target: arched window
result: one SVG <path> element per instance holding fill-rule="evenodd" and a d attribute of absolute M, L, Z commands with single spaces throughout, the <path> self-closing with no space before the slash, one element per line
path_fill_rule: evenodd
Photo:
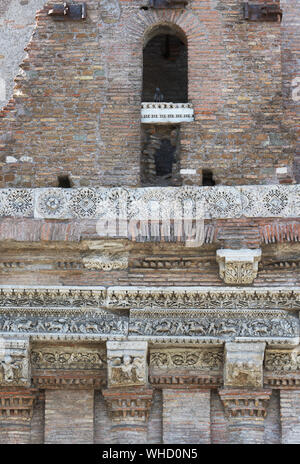
<path fill-rule="evenodd" d="M 188 101 L 188 73 L 187 50 L 186 38 L 182 31 L 175 25 L 160 25 L 155 27 L 146 35 L 143 53 L 143 89 L 142 102 L 149 102 L 160 101 L 178 103 L 184 103 Z"/>

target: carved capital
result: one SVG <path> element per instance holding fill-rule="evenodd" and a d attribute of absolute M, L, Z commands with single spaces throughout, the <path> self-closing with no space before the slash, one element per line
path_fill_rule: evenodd
<path fill-rule="evenodd" d="M 0 391 L 0 421 L 21 422 L 30 422 L 32 417 L 33 410 L 33 406 L 37 391 L 32 389 L 29 390 L 23 389 L 22 390 L 6 391 Z"/>
<path fill-rule="evenodd" d="M 83 258 L 83 263 L 85 268 L 90 269 L 94 269 L 106 271 L 128 269 L 128 256 L 118 256 L 102 255 L 96 256 L 94 255 Z"/>
<path fill-rule="evenodd" d="M 267 413 L 266 409 L 268 401 L 271 395 L 271 390 L 260 390 L 254 391 L 238 389 L 220 389 L 219 393 L 225 409 L 226 415 L 231 418 L 239 419 L 244 418 L 265 418 Z"/>
<path fill-rule="evenodd" d="M 263 384 L 263 363 L 265 346 L 266 344 L 262 342 L 253 343 L 231 342 L 227 342 L 225 345 L 224 387 L 233 387 L 262 388 Z"/>
<path fill-rule="evenodd" d="M 134 422 L 145 423 L 148 419 L 152 401 L 153 389 L 141 389 L 137 388 L 124 391 L 124 390 L 115 389 L 111 390 L 102 390 L 103 395 L 107 403 L 109 414 L 114 423 L 118 423 L 122 422 L 127 423 L 136 423 Z"/>
<path fill-rule="evenodd" d="M 134 341 L 126 342 L 108 342 L 107 343 L 108 382 L 108 387 L 123 386 L 138 386 L 145 385 L 147 381 L 148 372 L 146 359 L 147 351 L 147 342 L 138 342 Z"/>
<path fill-rule="evenodd" d="M 251 250 L 253 249 L 242 249 L 238 250 L 226 249 L 217 250 L 216 259 L 219 264 L 219 273 L 221 278 L 225 283 L 237 285 L 238 284 L 251 284 L 257 276 L 258 268 L 258 263 L 261 258 L 261 250 L 259 249 Z"/>

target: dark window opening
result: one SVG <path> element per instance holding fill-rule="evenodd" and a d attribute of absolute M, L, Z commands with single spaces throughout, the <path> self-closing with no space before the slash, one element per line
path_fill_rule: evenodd
<path fill-rule="evenodd" d="M 62 176 L 58 176 L 58 187 L 63 188 L 71 188 L 71 183 L 69 177 L 70 176 L 64 175 L 60 175 Z"/>
<path fill-rule="evenodd" d="M 202 185 L 205 186 L 213 186 L 215 185 L 215 181 L 213 178 L 213 172 L 210 170 L 203 170 L 202 173 Z"/>
<path fill-rule="evenodd" d="M 144 49 L 143 56 L 143 90 L 142 101 L 147 102 L 160 101 L 178 103 L 186 103 L 188 100 L 187 83 L 188 85 L 187 72 L 187 47 L 181 38 L 174 34 L 170 28 L 164 27 L 161 34 L 159 29 L 158 34 L 151 38 L 147 43 Z"/>

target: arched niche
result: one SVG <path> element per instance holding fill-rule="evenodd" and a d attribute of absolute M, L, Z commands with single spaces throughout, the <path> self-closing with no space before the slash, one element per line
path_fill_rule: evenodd
<path fill-rule="evenodd" d="M 143 82 L 142 101 L 147 102 L 160 101 L 178 103 L 184 103 L 188 101 L 188 54 L 187 39 L 183 31 L 176 24 L 160 24 L 154 26 L 147 31 L 144 37 L 143 60 Z M 156 100 L 159 92 L 160 100 Z M 157 92 L 158 87 L 161 91 Z"/>

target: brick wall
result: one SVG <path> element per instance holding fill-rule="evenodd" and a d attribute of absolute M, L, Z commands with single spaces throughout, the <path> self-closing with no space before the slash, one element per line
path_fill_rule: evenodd
<path fill-rule="evenodd" d="M 210 391 L 195 391 L 179 390 L 163 390 L 163 443 L 179 443 L 210 444 Z"/>
<path fill-rule="evenodd" d="M 89 443 L 93 443 L 94 439 L 94 390 L 46 390 L 45 395 L 45 444 L 60 444 L 67 443 L 72 444 Z"/>
<path fill-rule="evenodd" d="M 209 3 L 198 0 L 192 0 L 187 10 L 140 10 L 141 1 L 114 2 L 115 10 L 108 15 L 105 4 L 89 0 L 87 21 L 55 21 L 47 15 L 50 2 L 37 15 L 37 25 L 31 41 L 27 48 L 28 57 L 23 60 L 22 69 L 16 79 L 14 99 L 3 111 L 1 122 L 1 165 L 0 186 L 56 186 L 58 175 L 69 174 L 73 185 L 123 185 L 136 186 L 140 184 L 141 130 L 140 123 L 143 41 L 156 24 L 169 20 L 186 35 L 188 42 L 188 64 L 189 74 L 188 97 L 195 110 L 195 122 L 181 124 L 181 167 L 196 169 L 196 175 L 183 179 L 183 183 L 201 184 L 203 168 L 212 169 L 217 182 L 224 184 L 240 184 L 291 181 L 291 177 L 283 179 L 277 177 L 276 166 L 286 166 L 290 174 L 293 158 L 292 134 L 283 124 L 281 53 L 281 27 L 279 23 L 249 23 L 242 20 L 241 0 Z"/>
<path fill-rule="evenodd" d="M 293 444 L 300 443 L 300 391 L 284 390 L 280 390 L 280 411 L 281 421 L 282 439 L 281 443 L 286 444 Z"/>

